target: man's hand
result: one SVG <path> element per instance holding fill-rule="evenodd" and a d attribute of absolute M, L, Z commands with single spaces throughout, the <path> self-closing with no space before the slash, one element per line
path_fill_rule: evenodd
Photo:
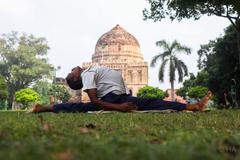
<path fill-rule="evenodd" d="M 129 112 L 130 111 L 137 110 L 137 107 L 134 103 L 130 102 L 124 102 L 126 103 L 118 104 L 119 105 L 118 110 L 124 112 Z"/>
<path fill-rule="evenodd" d="M 115 110 L 123 112 L 129 112 L 135 110 L 137 110 L 137 106 L 133 103 L 131 102 L 127 102 L 119 104 L 116 104 L 103 101 L 97 98 L 97 90 L 95 89 L 90 89 L 86 90 L 86 91 L 92 103 L 101 107 L 105 110 Z"/>

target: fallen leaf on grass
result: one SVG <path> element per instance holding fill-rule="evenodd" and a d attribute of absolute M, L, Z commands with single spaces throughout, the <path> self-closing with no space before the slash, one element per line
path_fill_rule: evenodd
<path fill-rule="evenodd" d="M 94 124 L 90 123 L 86 125 L 84 126 L 86 127 L 81 127 L 80 130 L 81 133 L 89 133 L 93 131 L 94 128 L 95 130 L 96 126 Z"/>
<path fill-rule="evenodd" d="M 95 133 L 95 137 L 98 141 L 100 139 L 100 135 L 97 133 Z"/>
<path fill-rule="evenodd" d="M 137 128 L 138 130 L 139 131 L 146 134 L 149 133 L 149 129 L 145 127 L 141 126 L 143 127 L 138 126 Z M 159 124 L 158 123 L 158 125 L 159 125 Z"/>
<path fill-rule="evenodd" d="M 53 154 L 53 158 L 57 160 L 73 160 L 74 158 L 74 157 L 71 151 L 69 150 L 62 152 Z"/>
<path fill-rule="evenodd" d="M 53 128 L 52 124 L 51 126 L 50 123 L 47 122 L 42 119 L 44 118 L 40 115 L 41 116 L 38 116 L 40 122 L 41 128 L 43 131 L 50 132 Z"/>
<path fill-rule="evenodd" d="M 47 132 L 51 131 L 53 127 L 48 123 L 44 123 L 42 127 L 44 131 L 48 131 Z"/>
<path fill-rule="evenodd" d="M 80 132 L 85 134 L 90 132 L 91 131 L 87 128 L 85 127 L 81 127 L 83 128 L 80 128 Z"/>
<path fill-rule="evenodd" d="M 164 141 L 158 139 L 155 139 L 148 141 L 152 144 L 162 144 Z"/>
<path fill-rule="evenodd" d="M 0 131 L 0 139 L 3 139 L 6 135 L 3 131 Z"/>
<path fill-rule="evenodd" d="M 84 126 L 88 127 L 87 128 L 91 129 L 95 129 L 96 127 L 94 124 L 90 123 Z"/>
<path fill-rule="evenodd" d="M 81 127 L 80 130 L 80 132 L 84 134 L 89 134 L 87 133 L 92 134 L 94 134 L 96 139 L 99 140 L 100 138 L 99 132 L 98 134 L 96 130 L 93 130 L 97 127 L 93 124 L 91 123 L 88 124 L 84 126 L 86 127 Z"/>

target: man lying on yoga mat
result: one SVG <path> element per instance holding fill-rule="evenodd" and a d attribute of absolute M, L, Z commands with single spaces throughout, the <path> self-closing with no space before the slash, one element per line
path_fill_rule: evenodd
<path fill-rule="evenodd" d="M 78 66 L 72 69 L 71 74 L 70 72 L 66 78 L 66 81 L 70 88 L 74 90 L 78 90 L 81 89 L 88 94 L 91 102 L 89 103 L 72 103 L 52 104 L 44 106 L 37 104 L 32 108 L 31 112 L 35 113 L 44 112 L 56 112 L 54 113 L 63 112 L 85 112 L 89 111 L 110 110 L 125 112 L 130 112 L 136 110 L 173 110 L 180 111 L 184 110 L 197 111 L 203 111 L 208 101 L 213 94 L 209 91 L 208 93 L 201 101 L 195 104 L 182 104 L 182 103 L 166 101 L 158 99 L 140 98 L 129 95 L 123 79 L 120 72 L 107 67 L 95 65 L 87 68 L 82 68 Z"/>

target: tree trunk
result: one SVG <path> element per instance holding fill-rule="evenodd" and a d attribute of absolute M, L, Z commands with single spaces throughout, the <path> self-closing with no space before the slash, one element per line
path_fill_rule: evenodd
<path fill-rule="evenodd" d="M 12 102 L 12 104 L 11 109 L 14 110 L 20 110 L 22 105 L 21 104 L 16 102 L 15 99 L 15 97 Z"/>
<path fill-rule="evenodd" d="M 6 108 L 11 109 L 12 108 L 12 104 L 14 100 L 15 88 L 17 87 L 15 87 L 10 84 L 8 84 L 8 92 L 9 94 L 7 99 L 7 103 L 8 107 Z"/>
<path fill-rule="evenodd" d="M 171 82 L 171 93 L 172 101 L 175 101 L 174 86 L 174 82 Z"/>
<path fill-rule="evenodd" d="M 237 48 L 238 52 L 237 50 L 238 54 L 238 67 L 240 70 L 240 19 L 237 23 L 236 21 L 236 30 L 237 34 L 236 32 L 237 36 Z"/>
<path fill-rule="evenodd" d="M 7 109 L 11 109 L 12 107 L 13 100 L 14 96 L 10 94 L 8 98 L 7 99 Z"/>

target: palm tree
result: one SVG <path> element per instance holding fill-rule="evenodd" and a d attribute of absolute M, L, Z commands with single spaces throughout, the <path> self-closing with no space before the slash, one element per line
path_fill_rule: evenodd
<path fill-rule="evenodd" d="M 188 69 L 184 62 L 177 57 L 177 54 L 180 53 L 184 53 L 189 54 L 191 53 L 191 49 L 187 47 L 182 45 L 177 41 L 176 40 L 172 43 L 170 44 L 165 41 L 166 40 L 156 41 L 156 46 L 157 46 L 163 49 L 163 52 L 160 53 L 153 57 L 151 63 L 151 67 L 155 67 L 156 64 L 160 59 L 162 63 L 159 68 L 158 77 L 159 81 L 162 82 L 164 81 L 164 74 L 167 63 L 169 64 L 169 80 L 171 84 L 171 95 L 173 102 L 174 100 L 174 82 L 176 77 L 175 73 L 177 70 L 178 74 L 178 82 L 182 82 L 183 81 L 183 77 L 188 76 Z"/>

